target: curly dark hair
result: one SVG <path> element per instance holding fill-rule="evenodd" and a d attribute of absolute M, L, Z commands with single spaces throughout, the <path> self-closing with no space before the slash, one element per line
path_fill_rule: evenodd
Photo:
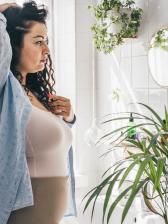
<path fill-rule="evenodd" d="M 18 7 L 20 6 L 9 8 L 3 13 L 7 20 L 7 31 L 9 35 L 11 43 L 13 55 L 12 56 L 11 66 L 11 70 L 20 83 L 24 88 L 28 95 L 29 91 L 31 91 L 45 107 L 49 110 L 52 108 L 49 106 L 48 93 L 54 94 L 56 92 L 53 87 L 55 83 L 54 72 L 52 66 L 52 61 L 50 55 L 48 55 L 47 65 L 46 63 L 44 70 L 36 73 L 31 73 L 27 74 L 26 79 L 26 84 L 24 85 L 22 84 L 23 78 L 20 72 L 16 70 L 16 66 L 19 64 L 20 58 L 20 52 L 23 45 L 23 39 L 25 34 L 29 32 L 30 27 L 32 26 L 33 22 L 37 22 L 41 23 L 46 24 L 46 20 L 48 12 L 45 6 L 43 5 L 38 6 L 35 1 L 30 1 L 23 4 L 23 7 Z"/>

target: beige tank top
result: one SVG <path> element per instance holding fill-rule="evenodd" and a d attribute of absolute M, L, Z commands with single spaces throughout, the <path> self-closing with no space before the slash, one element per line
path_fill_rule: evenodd
<path fill-rule="evenodd" d="M 71 130 L 68 126 L 62 119 L 61 117 L 55 115 L 48 111 L 45 111 L 33 105 L 32 106 L 32 112 L 31 112 L 26 131 L 26 155 L 29 169 L 31 177 L 44 177 L 63 176 L 67 176 L 67 160 L 68 152 L 72 143 L 72 134 Z"/>

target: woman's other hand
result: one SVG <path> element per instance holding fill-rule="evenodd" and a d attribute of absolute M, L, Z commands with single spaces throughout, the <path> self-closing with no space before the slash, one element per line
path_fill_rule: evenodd
<path fill-rule="evenodd" d="M 4 4 L 0 4 L 0 12 L 3 12 L 8 9 L 8 8 L 17 6 L 17 4 L 15 3 L 6 3 Z"/>
<path fill-rule="evenodd" d="M 53 95 L 49 94 L 49 99 L 50 103 L 49 103 L 52 108 L 52 111 L 54 114 L 62 116 L 65 121 L 70 122 L 74 119 L 74 113 L 72 108 L 71 103 L 69 99 L 61 96 Z"/>

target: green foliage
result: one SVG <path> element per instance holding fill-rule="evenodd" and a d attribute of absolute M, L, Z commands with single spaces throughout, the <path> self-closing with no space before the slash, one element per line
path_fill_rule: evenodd
<path fill-rule="evenodd" d="M 96 5 L 92 5 L 88 7 L 94 16 L 96 20 L 96 22 L 92 25 L 91 29 L 93 33 L 93 38 L 95 45 L 97 49 L 104 52 L 104 53 L 108 53 L 112 52 L 114 48 L 118 45 L 122 44 L 124 42 L 124 38 L 131 38 L 136 37 L 142 16 L 143 9 L 135 7 L 135 1 L 133 0 L 125 0 L 124 2 L 119 0 L 105 0 Z M 110 29 L 114 24 L 118 27 L 119 31 L 115 33 L 113 33 Z"/>
<path fill-rule="evenodd" d="M 86 210 L 92 201 L 94 201 L 92 212 L 92 219 L 93 217 L 95 205 L 97 198 L 102 191 L 105 190 L 105 197 L 104 201 L 102 223 L 106 223 L 109 224 L 111 217 L 117 205 L 124 198 L 128 198 L 124 206 L 123 210 L 121 223 L 123 223 L 134 200 L 138 193 L 141 193 L 145 203 L 150 211 L 162 217 L 166 224 L 168 223 L 168 199 L 167 195 L 168 187 L 168 141 L 167 143 L 168 135 L 168 113 L 165 106 L 165 115 L 162 119 L 157 112 L 145 104 L 139 103 L 139 104 L 147 109 L 151 114 L 151 116 L 147 116 L 143 114 L 132 112 L 133 115 L 138 124 L 133 127 L 139 128 L 145 137 L 141 139 L 131 139 L 125 138 L 126 130 L 129 130 L 126 125 L 111 131 L 100 139 L 99 145 L 101 141 L 106 142 L 107 138 L 109 142 L 110 137 L 114 137 L 111 141 L 112 147 L 111 151 L 115 149 L 118 143 L 120 144 L 124 143 L 137 149 L 136 151 L 130 151 L 128 157 L 116 162 L 113 166 L 106 170 L 102 177 L 102 182 L 88 193 L 84 199 L 88 201 L 85 206 L 84 211 Z M 133 168 L 136 174 L 133 180 L 130 181 L 130 185 L 121 191 L 116 198 L 110 196 L 113 194 L 115 185 L 120 189 L 128 179 Z M 122 120 L 128 121 L 130 112 L 129 113 L 125 113 L 117 118 L 108 119 L 102 122 L 102 124 L 111 123 Z"/>
<path fill-rule="evenodd" d="M 156 47 L 160 47 L 168 51 L 168 28 L 163 28 L 165 29 L 161 29 L 155 33 L 150 44 L 151 49 L 152 48 Z"/>

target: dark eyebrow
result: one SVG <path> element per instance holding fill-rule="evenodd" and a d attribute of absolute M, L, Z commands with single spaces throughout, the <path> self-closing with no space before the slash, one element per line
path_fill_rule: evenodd
<path fill-rule="evenodd" d="M 44 39 L 44 37 L 40 35 L 38 35 L 32 38 L 40 38 Z"/>

